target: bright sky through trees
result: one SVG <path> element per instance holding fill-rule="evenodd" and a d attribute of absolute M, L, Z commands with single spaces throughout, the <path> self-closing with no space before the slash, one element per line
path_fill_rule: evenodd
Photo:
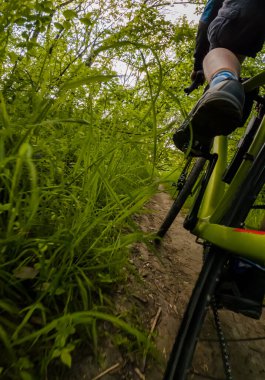
<path fill-rule="evenodd" d="M 166 15 L 166 19 L 172 21 L 172 22 L 176 21 L 179 17 L 186 16 L 188 20 L 188 21 L 192 21 L 196 23 L 199 21 L 200 15 L 196 14 L 196 5 L 192 4 L 185 4 L 187 5 L 181 4 L 176 4 L 171 6 L 165 7 L 164 8 L 162 12 Z"/>
<path fill-rule="evenodd" d="M 171 6 L 167 6 L 161 7 L 160 12 L 164 15 L 166 20 L 170 21 L 173 23 L 177 22 L 177 20 L 185 16 L 189 22 L 194 22 L 195 24 L 199 22 L 200 15 L 196 14 L 196 4 L 174 4 Z M 116 60 L 114 64 L 114 68 L 121 77 L 121 83 L 125 84 L 124 83 L 124 79 L 126 75 L 127 78 L 128 73 L 131 73 L 131 71 L 125 63 L 120 60 Z M 130 84 L 135 84 L 135 78 L 130 75 L 131 79 L 128 83 L 128 79 L 126 84 L 132 83 Z"/>

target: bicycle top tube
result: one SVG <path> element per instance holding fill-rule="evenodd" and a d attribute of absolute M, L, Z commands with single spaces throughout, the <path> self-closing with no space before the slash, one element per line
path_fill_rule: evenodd
<path fill-rule="evenodd" d="M 260 73 L 252 77 L 244 82 L 243 85 L 245 92 L 250 92 L 256 88 L 260 86 L 265 85 L 265 70 Z"/>

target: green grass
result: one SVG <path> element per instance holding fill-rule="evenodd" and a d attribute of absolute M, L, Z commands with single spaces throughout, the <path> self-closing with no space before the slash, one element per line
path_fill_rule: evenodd
<path fill-rule="evenodd" d="M 137 143 L 115 129 L 113 124 L 108 132 L 92 125 L 84 119 L 70 120 L 48 119 L 41 124 L 28 125 L 24 122 L 18 125 L 11 120 L 7 124 L 7 113 L 2 127 L 1 141 L 0 208 L 1 217 L 0 250 L 0 336 L 1 348 L 0 371 L 3 377 L 9 379 L 26 379 L 45 378 L 49 365 L 58 362 L 70 367 L 73 350 L 85 341 L 96 354 L 98 341 L 102 336 L 101 321 L 107 321 L 118 328 L 118 334 L 129 336 L 133 345 L 144 351 L 149 344 L 145 335 L 132 325 L 130 320 L 124 320 L 117 314 L 109 296 L 116 284 L 125 280 L 123 268 L 127 265 L 130 249 L 134 242 L 144 239 L 144 235 L 138 229 L 132 217 L 145 203 L 156 190 L 150 177 L 152 166 L 146 163 L 146 152 L 140 150 Z"/>
<path fill-rule="evenodd" d="M 265 230 L 265 226 L 264 209 L 252 209 L 249 213 L 246 219 L 245 224 L 246 228 L 254 229 L 261 230 L 259 229 Z M 263 188 L 259 194 L 254 204 L 254 205 L 259 206 L 263 205 L 264 207 L 265 201 L 265 187 L 263 187 Z"/>

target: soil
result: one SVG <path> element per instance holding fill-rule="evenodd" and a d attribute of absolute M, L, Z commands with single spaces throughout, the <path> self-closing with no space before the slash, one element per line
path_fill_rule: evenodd
<path fill-rule="evenodd" d="M 148 331 L 153 331 L 155 344 L 159 353 L 156 360 L 150 356 L 140 358 L 132 353 L 129 357 L 110 344 L 106 342 L 104 368 L 94 367 L 91 357 L 85 356 L 65 379 L 104 380 L 162 380 L 166 364 L 184 311 L 201 267 L 202 251 L 201 245 L 197 244 L 194 237 L 182 227 L 184 217 L 180 216 L 176 220 L 160 246 L 156 249 L 140 243 L 134 247 L 131 262 L 137 275 L 130 275 L 125 289 L 120 289 L 116 296 L 117 309 L 124 313 L 127 307 L 133 309 Z M 220 311 L 220 315 L 224 332 L 229 343 L 233 380 L 265 380 L 265 314 L 259 321 L 228 311 Z M 204 339 L 198 343 L 189 379 L 213 379 L 218 380 L 225 379 L 219 345 L 212 316 L 208 315 L 201 335 Z M 149 203 L 145 214 L 139 217 L 139 224 L 144 231 L 155 232 L 163 220 L 172 203 L 168 194 L 160 192 Z M 107 374 L 103 374 L 105 367 Z"/>

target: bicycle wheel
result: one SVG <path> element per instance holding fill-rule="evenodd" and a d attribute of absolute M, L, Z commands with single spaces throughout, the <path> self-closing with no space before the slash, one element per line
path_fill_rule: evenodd
<path fill-rule="evenodd" d="M 217 280 L 228 257 L 228 254 L 218 248 L 213 246 L 205 256 L 205 260 L 192 294 L 188 305 L 182 320 L 177 337 L 174 343 L 164 376 L 164 380 L 185 380 L 188 374 L 189 369 L 191 365 L 193 356 L 201 329 L 212 297 L 216 288 Z"/>
<path fill-rule="evenodd" d="M 194 187 L 205 164 L 206 160 L 205 158 L 199 158 L 195 163 L 188 176 L 183 187 L 178 194 L 164 220 L 157 233 L 157 237 L 160 238 L 164 237 L 164 236 L 174 221 L 179 212 L 187 199 L 191 194 Z"/>

